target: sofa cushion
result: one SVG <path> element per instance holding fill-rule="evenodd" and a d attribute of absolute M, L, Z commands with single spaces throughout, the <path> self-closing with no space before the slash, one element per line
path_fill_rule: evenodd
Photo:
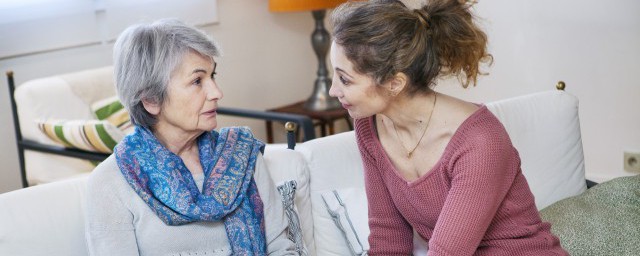
<path fill-rule="evenodd" d="M 314 236 L 317 255 L 350 255 L 350 251 L 343 239 L 339 245 L 335 242 L 343 238 L 339 230 L 333 223 L 322 198 L 322 193 L 333 190 L 350 189 L 364 189 L 363 166 L 356 142 L 354 132 L 346 132 L 305 142 L 296 147 L 296 151 L 302 153 L 308 165 L 310 180 L 310 195 L 314 227 Z M 364 215 L 358 216 L 354 213 L 353 218 L 369 218 L 364 210 Z"/>
<path fill-rule="evenodd" d="M 316 223 L 323 223 L 317 225 L 318 233 L 323 234 L 323 239 L 332 240 L 333 247 L 328 249 L 335 255 L 347 255 L 346 253 L 353 255 L 361 255 L 369 250 L 368 236 L 370 232 L 368 225 L 368 210 L 365 190 L 362 188 L 344 188 L 346 189 L 332 190 L 321 193 L 321 196 L 324 203 L 324 210 L 329 214 L 329 218 L 324 214 L 316 214 Z M 345 247 L 350 251 L 344 252 Z"/>
<path fill-rule="evenodd" d="M 638 255 L 640 251 L 640 243 L 638 239 L 640 235 L 640 175 L 626 177 L 619 177 L 599 184 L 580 195 L 559 201 L 541 210 L 541 217 L 546 221 L 552 223 L 551 230 L 559 238 L 563 248 L 567 250 L 571 255 Z"/>
<path fill-rule="evenodd" d="M 115 85 L 113 74 L 113 66 L 107 66 L 93 69 L 89 69 L 60 75 L 58 77 L 66 83 L 77 97 L 83 101 L 86 106 L 89 106 L 94 103 L 109 96 L 112 96 L 116 94 Z"/>
<path fill-rule="evenodd" d="M 89 120 L 71 120 L 67 121 L 61 120 L 49 120 L 45 121 L 38 121 L 38 126 L 42 132 L 48 136 L 52 140 L 61 145 L 66 147 L 79 149 L 87 151 L 105 153 L 112 153 L 117 143 L 123 139 L 124 133 L 107 121 Z"/>
<path fill-rule="evenodd" d="M 295 193 L 294 206 L 300 221 L 300 227 L 302 231 L 302 235 L 306 245 L 307 251 L 311 252 L 315 251 L 315 245 L 313 233 L 314 225 L 311 209 L 311 202 L 309 199 L 309 174 L 308 167 L 302 155 L 296 151 L 288 149 L 285 144 L 267 144 L 264 154 L 264 159 L 275 185 L 279 186 L 286 182 L 292 181 L 296 181 L 296 189 Z"/>
<path fill-rule="evenodd" d="M 113 96 L 105 99 L 100 100 L 90 105 L 92 111 L 98 120 L 104 120 L 119 128 L 121 130 L 126 134 L 128 134 L 134 131 L 134 127 L 130 119 L 130 116 L 127 110 L 126 110 L 117 96 Z"/>
<path fill-rule="evenodd" d="M 54 119 L 77 120 L 87 120 L 94 119 L 92 114 L 88 105 L 73 92 L 65 81 L 58 77 L 50 77 L 39 79 L 31 80 L 17 87 L 14 94 L 16 102 L 18 115 L 23 138 L 47 144 L 56 145 L 50 140 L 39 130 L 37 125 L 33 120 Z"/>
<path fill-rule="evenodd" d="M 537 208 L 541 209 L 559 200 L 580 194 L 586 190 L 584 162 L 578 113 L 578 99 L 563 91 L 547 91 L 488 103 L 487 106 L 502 123 L 506 129 L 514 146 L 518 151 L 522 161 L 521 166 L 524 174 L 535 197 Z"/>
<path fill-rule="evenodd" d="M 95 163 L 82 159 L 56 155 L 34 151 L 26 150 L 25 155 L 27 172 L 26 175 L 30 186 L 48 183 L 85 175 L 91 172 L 95 167 Z"/>

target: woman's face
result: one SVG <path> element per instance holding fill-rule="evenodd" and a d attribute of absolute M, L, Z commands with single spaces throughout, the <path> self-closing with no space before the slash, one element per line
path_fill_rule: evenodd
<path fill-rule="evenodd" d="M 333 42 L 331 46 L 330 60 L 334 69 L 334 73 L 332 85 L 329 91 L 330 96 L 338 98 L 344 108 L 348 110 L 349 115 L 354 119 L 365 118 L 382 112 L 388 106 L 388 97 L 383 92 L 384 88 L 377 85 L 370 76 L 358 73 L 354 71 L 352 62 L 348 60 L 344 52 L 344 48 L 340 45 Z"/>
<path fill-rule="evenodd" d="M 189 51 L 184 57 L 181 63 L 171 74 L 169 83 L 167 89 L 167 95 L 157 115 L 158 121 L 156 125 L 159 129 L 170 129 L 190 133 L 199 133 L 213 130 L 217 125 L 216 115 L 217 116 L 218 101 L 224 96 L 222 92 L 215 81 L 215 63 L 209 58 L 194 52 Z"/>

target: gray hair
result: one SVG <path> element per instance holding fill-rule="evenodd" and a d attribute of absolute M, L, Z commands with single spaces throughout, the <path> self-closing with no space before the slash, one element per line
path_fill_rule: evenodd
<path fill-rule="evenodd" d="M 118 96 L 124 107 L 128 110 L 133 124 L 139 125 L 151 130 L 157 122 L 157 118 L 147 112 L 142 103 L 142 99 L 162 105 L 167 95 L 167 87 L 172 73 L 178 66 L 189 51 L 194 51 L 200 54 L 211 58 L 219 56 L 219 50 L 216 43 L 203 32 L 176 19 L 162 19 L 149 24 L 138 24 L 130 26 L 121 33 L 115 43 L 113 51 L 115 84 Z"/>

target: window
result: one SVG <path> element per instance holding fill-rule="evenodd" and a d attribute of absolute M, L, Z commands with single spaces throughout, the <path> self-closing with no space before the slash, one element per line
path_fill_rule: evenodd
<path fill-rule="evenodd" d="M 0 59 L 46 51 L 107 43 L 112 42 L 124 28 L 134 23 L 151 21 L 162 18 L 178 18 L 189 24 L 198 25 L 212 24 L 217 22 L 217 0 L 211 0 L 56 0 L 0 0 L 0 34 L 2 38 L 0 42 Z"/>

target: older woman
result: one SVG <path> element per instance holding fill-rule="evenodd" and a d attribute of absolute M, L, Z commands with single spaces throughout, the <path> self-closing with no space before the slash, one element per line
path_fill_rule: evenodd
<path fill-rule="evenodd" d="M 114 153 L 92 172 L 88 185 L 86 220 L 89 252 L 94 255 L 295 255 L 293 243 L 286 238 L 287 224 L 282 207 L 261 155 L 264 144 L 254 138 L 247 128 L 224 128 L 216 133 L 218 102 L 223 95 L 215 80 L 218 48 L 205 34 L 176 20 L 161 20 L 154 23 L 129 27 L 119 37 L 114 47 L 115 82 L 118 95 L 129 112 L 136 129 L 115 147 Z"/>

